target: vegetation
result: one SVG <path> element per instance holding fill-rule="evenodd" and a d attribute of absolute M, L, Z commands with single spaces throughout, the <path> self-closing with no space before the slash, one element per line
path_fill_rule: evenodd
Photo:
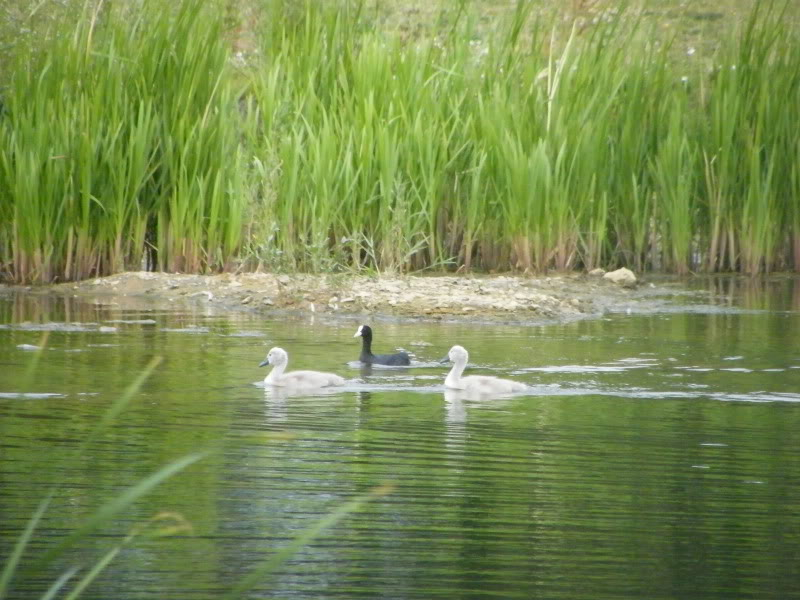
<path fill-rule="evenodd" d="M 151 268 L 193 272 L 259 268 L 314 271 L 361 269 L 400 271 L 433 268 L 538 271 L 620 265 L 685 273 L 691 270 L 759 272 L 800 267 L 800 56 L 796 29 L 778 6 L 756 8 L 738 32 L 728 32 L 713 55 L 701 58 L 667 40 L 633 13 L 597 12 L 595 22 L 576 21 L 570 27 L 532 12 L 522 1 L 496 31 L 480 27 L 466 2 L 437 34 L 412 39 L 395 29 L 383 28 L 364 4 L 271 1 L 248 28 L 248 43 L 227 3 L 143 1 L 138 7 L 89 3 L 70 35 L 44 35 L 42 45 L 16 44 L 12 76 L 3 83 L 0 125 L 0 269 L 6 279 L 22 282 L 69 280 L 140 267 L 145 257 Z"/>
<path fill-rule="evenodd" d="M 194 464 L 217 452 L 219 448 L 208 448 L 180 456 L 98 506 L 78 525 L 58 537 L 49 532 L 47 518 L 57 511 L 59 503 L 73 502 L 65 488 L 63 471 L 78 465 L 94 469 L 98 460 L 96 443 L 103 440 L 120 415 L 138 395 L 144 383 L 163 360 L 156 356 L 112 404 L 79 444 L 55 461 L 51 455 L 41 459 L 36 471 L 46 472 L 52 483 L 44 498 L 40 500 L 23 530 L 17 533 L 16 541 L 0 568 L 0 600 L 21 594 L 46 600 L 59 597 L 72 600 L 82 597 L 87 590 L 124 550 L 144 540 L 193 533 L 192 525 L 179 512 L 161 511 L 135 524 L 121 537 L 113 533 L 115 520 L 131 515 L 134 506 L 158 486 Z M 282 548 L 277 548 L 238 581 L 231 583 L 224 598 L 243 598 L 250 591 L 267 580 L 299 551 L 348 516 L 362 509 L 366 503 L 392 493 L 394 485 L 386 483 L 359 494 L 302 530 Z M 45 331 L 38 350 L 29 363 L 23 378 L 23 387 L 29 389 L 47 344 L 48 335 Z M 99 534 L 110 539 L 109 548 L 105 548 L 99 557 L 86 559 L 82 556 L 91 536 Z M 266 441 L 289 439 L 286 433 L 271 437 L 261 436 L 257 441 L 260 446 Z"/>

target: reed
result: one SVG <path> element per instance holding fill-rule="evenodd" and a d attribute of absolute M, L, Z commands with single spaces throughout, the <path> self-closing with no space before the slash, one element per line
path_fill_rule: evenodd
<path fill-rule="evenodd" d="M 197 3 L 184 2 L 175 10 L 159 0 L 146 0 L 140 13 L 130 14 L 123 8 L 89 3 L 70 34 L 54 33 L 47 38 L 47 49 L 20 55 L 3 99 L 4 111 L 0 124 L 0 187 L 6 216 L 0 229 L 0 258 L 6 278 L 20 282 L 46 282 L 78 279 L 141 267 L 146 240 L 157 252 L 157 265 L 163 269 L 188 270 L 222 269 L 238 250 L 242 225 L 241 154 L 234 88 L 226 68 L 227 53 L 221 36 L 220 19 Z"/>
<path fill-rule="evenodd" d="M 141 51 L 138 61 L 141 66 L 143 82 L 159 110 L 159 129 L 158 168 L 152 180 L 156 204 L 151 210 L 157 215 L 155 235 L 159 269 L 194 272 L 226 269 L 238 250 L 244 216 L 243 151 L 239 144 L 240 128 L 235 85 L 227 68 L 228 52 L 222 34 L 223 16 L 219 10 L 203 10 L 203 3 L 182 2 L 176 15 L 164 19 L 158 12 L 142 33 L 144 38 L 136 45 Z"/>
<path fill-rule="evenodd" d="M 659 146 L 658 154 L 652 159 L 651 168 L 654 187 L 654 217 L 658 223 L 656 232 L 659 237 L 659 246 L 664 267 L 681 275 L 685 275 L 694 267 L 692 258 L 693 236 L 696 229 L 696 186 L 697 161 L 696 150 L 684 135 L 684 128 L 679 121 L 688 114 L 683 98 L 678 98 L 667 116 L 669 133 Z"/>
<path fill-rule="evenodd" d="M 785 24 L 785 15 L 771 6 L 756 8 L 738 39 L 721 51 L 710 82 L 707 101 L 709 126 L 700 130 L 700 144 L 705 157 L 706 196 L 711 237 L 708 254 L 711 269 L 727 268 L 753 274 L 792 265 L 792 260 L 787 251 L 791 229 L 789 220 L 800 200 L 791 186 L 797 131 L 790 123 L 799 116 L 795 100 L 800 98 L 800 81 L 792 69 L 800 57 L 795 47 L 797 33 Z M 800 266 L 795 260 L 793 266 L 797 270 Z"/>
<path fill-rule="evenodd" d="M 597 23 L 568 26 L 532 13 L 529 3 L 520 2 L 495 32 L 480 27 L 464 2 L 444 31 L 412 41 L 377 24 L 361 2 L 322 3 L 276 0 L 265 4 L 261 28 L 252 27 L 259 46 L 242 60 L 232 58 L 226 36 L 226 3 L 146 1 L 134 19 L 118 5 L 77 20 L 72 37 L 51 36 L 49 51 L 18 56 L 21 66 L 7 88 L 0 125 L 1 260 L 5 277 L 21 282 L 72 279 L 139 266 L 146 246 L 152 267 L 193 272 L 239 268 L 326 272 L 343 270 L 406 271 L 440 267 L 541 271 L 621 265 L 678 272 L 731 270 L 752 273 L 800 266 L 797 168 L 800 54 L 796 29 L 781 11 L 760 5 L 740 30 L 721 40 L 713 56 L 685 56 L 678 39 L 667 39 L 633 12 L 602 13 Z"/>

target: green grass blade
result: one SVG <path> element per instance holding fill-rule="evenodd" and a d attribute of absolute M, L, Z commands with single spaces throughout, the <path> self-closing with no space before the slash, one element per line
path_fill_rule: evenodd
<path fill-rule="evenodd" d="M 76 451 L 77 455 L 80 456 L 85 452 L 87 448 L 100 434 L 106 430 L 111 423 L 126 407 L 134 396 L 140 389 L 143 383 L 147 380 L 158 365 L 162 362 L 163 358 L 158 355 L 152 359 L 138 376 L 112 404 L 98 423 L 80 445 Z"/>
<path fill-rule="evenodd" d="M 60 556 L 80 539 L 89 534 L 121 512 L 161 483 L 191 465 L 208 456 L 211 452 L 199 452 L 182 457 L 168 464 L 128 489 L 122 494 L 114 498 L 101 507 L 88 518 L 83 524 L 60 541 L 53 547 L 47 551 L 26 570 L 35 571 Z"/>
<path fill-rule="evenodd" d="M 78 572 L 78 568 L 75 567 L 68 570 L 59 576 L 40 598 L 40 600 L 53 600 L 61 589 L 65 586 L 68 581 Z"/>
<path fill-rule="evenodd" d="M 393 485 L 385 484 L 340 506 L 296 537 L 290 544 L 276 552 L 268 559 L 240 580 L 223 599 L 228 600 L 238 598 L 261 582 L 302 548 L 318 537 L 326 530 L 335 525 L 348 515 L 359 510 L 366 503 L 389 493 L 393 490 Z"/>
<path fill-rule="evenodd" d="M 29 520 L 24 531 L 20 535 L 10 555 L 3 566 L 2 572 L 0 572 L 0 599 L 5 598 L 10 583 L 27 546 L 39 522 L 49 506 L 53 494 L 51 492 L 46 498 L 41 501 L 37 509 Z"/>
<path fill-rule="evenodd" d="M 64 600 L 76 600 L 83 592 L 96 578 L 112 561 L 118 555 L 123 546 L 116 546 L 107 553 L 99 560 L 98 560 L 80 581 L 76 585 L 70 593 L 65 596 Z"/>
<path fill-rule="evenodd" d="M 27 387 L 30 382 L 32 381 L 38 365 L 47 347 L 50 332 L 46 331 L 43 332 L 38 345 L 38 349 L 34 352 L 31 360 L 27 367 L 23 381 L 24 381 L 23 387 Z"/>

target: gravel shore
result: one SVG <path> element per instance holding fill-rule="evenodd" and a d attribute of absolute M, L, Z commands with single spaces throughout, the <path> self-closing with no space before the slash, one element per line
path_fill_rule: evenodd
<path fill-rule="evenodd" d="M 644 303 L 656 296 L 671 293 L 651 283 L 627 281 L 624 286 L 604 278 L 601 274 L 564 274 L 536 277 L 495 275 L 374 276 L 247 273 L 236 275 L 228 274 L 204 276 L 146 272 L 127 272 L 108 277 L 44 287 L 7 287 L 6 290 L 23 289 L 30 293 L 58 293 L 98 299 L 101 303 L 110 303 L 112 298 L 149 304 L 198 304 L 221 310 L 243 310 L 257 312 L 311 312 L 323 314 L 346 314 L 428 319 L 465 319 L 511 322 L 553 322 L 600 316 L 606 312 Z"/>

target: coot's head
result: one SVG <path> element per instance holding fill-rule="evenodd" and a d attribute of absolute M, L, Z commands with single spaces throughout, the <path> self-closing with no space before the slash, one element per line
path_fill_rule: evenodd
<path fill-rule="evenodd" d="M 361 325 L 356 332 L 353 337 L 362 337 L 367 340 L 372 340 L 372 332 L 371 328 L 367 325 Z"/>

